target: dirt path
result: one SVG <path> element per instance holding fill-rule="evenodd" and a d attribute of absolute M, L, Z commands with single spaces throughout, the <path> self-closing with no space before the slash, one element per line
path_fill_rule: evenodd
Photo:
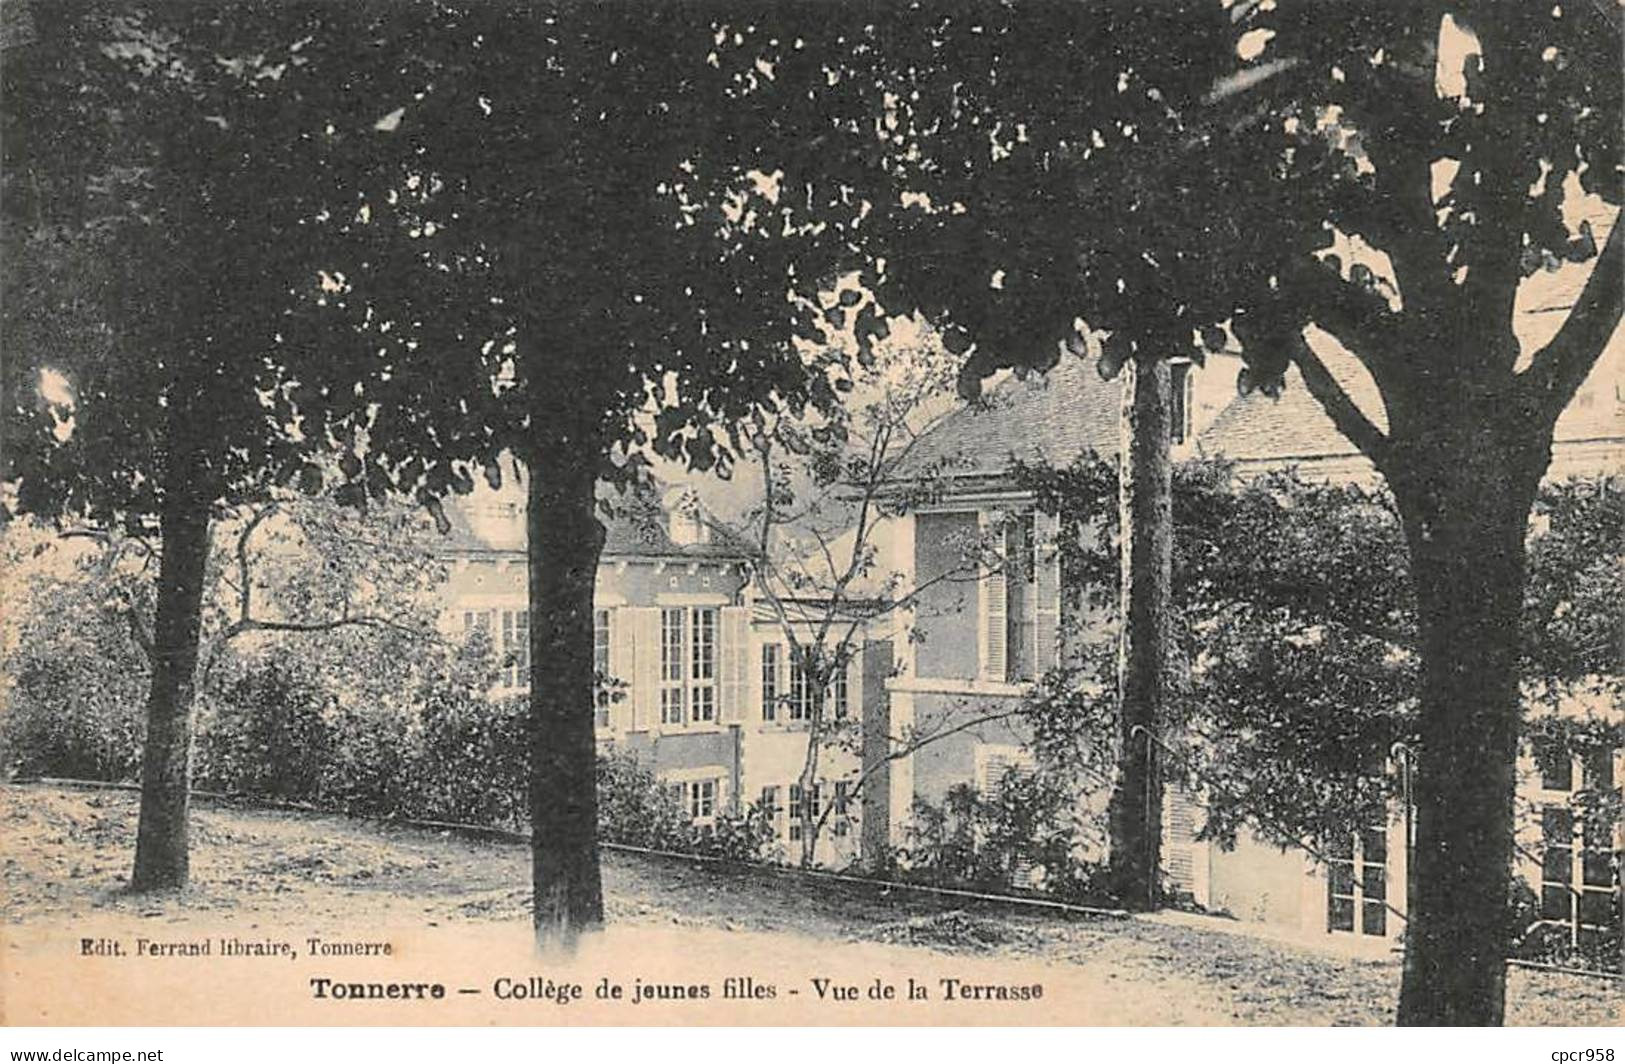
<path fill-rule="evenodd" d="M 959 902 L 661 860 L 607 852 L 604 876 L 611 931 L 594 948 L 673 978 L 704 969 L 720 981 L 744 962 L 815 999 L 809 973 L 826 970 L 933 982 L 955 972 L 1001 986 L 1043 981 L 1047 998 L 996 1013 L 967 1004 L 963 1021 L 1171 1024 L 1391 1024 L 1399 972 L 1392 959 L 1362 960 L 1247 936 L 1137 920 L 1068 920 L 999 911 L 964 912 Z M 193 819 L 193 887 L 181 896 L 136 898 L 121 892 L 134 839 L 136 802 L 129 793 L 0 786 L 0 829 L 8 947 L 46 949 L 86 932 L 173 939 L 228 928 L 244 933 L 297 927 L 292 937 L 352 935 L 355 927 L 388 928 L 392 935 L 424 935 L 465 959 L 486 959 L 476 978 L 500 958 L 526 964 L 529 855 L 519 846 L 325 815 L 257 811 L 199 804 Z M 1625 1003 L 1617 983 L 1513 970 L 1508 1000 L 1512 1023 L 1618 1024 Z M 911 1022 L 906 1009 L 869 1002 L 827 1006 L 829 1022 Z M 738 1004 L 714 1003 L 710 1023 L 750 1016 Z M 554 1022 L 529 1014 L 495 1022 Z M 706 1023 L 693 1009 L 675 1018 Z M 764 1013 L 751 1022 L 779 1022 L 781 1016 Z M 656 1020 L 659 1005 L 638 1015 Z"/>

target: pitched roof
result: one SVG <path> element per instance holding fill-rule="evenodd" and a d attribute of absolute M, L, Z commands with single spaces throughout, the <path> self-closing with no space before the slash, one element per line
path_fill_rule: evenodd
<path fill-rule="evenodd" d="M 929 469 L 944 477 L 969 478 L 1003 475 L 1015 461 L 1067 465 L 1091 448 L 1104 455 L 1118 452 L 1121 382 L 1102 380 L 1089 359 L 1066 357 L 1045 374 L 1032 373 L 1024 379 L 1011 375 L 988 390 L 982 403 L 965 405 L 942 421 L 930 434 L 921 440 L 901 470 L 903 475 L 924 475 Z"/>
<path fill-rule="evenodd" d="M 610 487 L 600 486 L 598 517 L 605 527 L 606 535 L 602 556 L 607 559 L 631 557 L 746 559 L 751 556 L 748 547 L 736 542 L 713 522 L 707 522 L 711 534 L 708 541 L 681 545 L 670 537 L 670 514 L 661 503 L 661 485 L 646 485 L 629 489 L 623 494 Z M 524 498 L 516 486 L 499 491 L 478 490 L 469 496 L 452 499 L 444 509 L 451 528 L 436 545 L 449 553 L 523 553 L 526 544 Z"/>
<path fill-rule="evenodd" d="M 1002 477 L 1016 460 L 1065 466 L 1089 449 L 1108 457 L 1119 452 L 1120 381 L 1102 381 L 1089 360 L 1067 357 L 1046 374 L 1033 374 L 1024 380 L 1011 376 L 990 389 L 986 404 L 968 404 L 949 416 L 919 445 L 902 472 L 906 475 L 938 475 L 963 491 Z M 1346 439 L 1309 392 L 1295 366 L 1288 369 L 1282 394 L 1275 399 L 1257 391 L 1243 397 L 1230 390 L 1238 360 L 1213 359 L 1196 374 L 1223 374 L 1225 379 L 1197 383 L 1204 397 L 1219 396 L 1217 413 L 1205 425 L 1198 421 L 1192 449 L 1199 455 L 1222 456 L 1242 463 L 1366 463 L 1355 446 Z M 1556 426 L 1557 443 L 1589 441 L 1625 442 L 1625 396 L 1619 382 L 1625 379 L 1625 345 L 1617 334 Z M 1350 397 L 1382 431 L 1387 429 L 1386 412 L 1374 381 L 1353 356 L 1342 350 L 1316 350 Z"/>

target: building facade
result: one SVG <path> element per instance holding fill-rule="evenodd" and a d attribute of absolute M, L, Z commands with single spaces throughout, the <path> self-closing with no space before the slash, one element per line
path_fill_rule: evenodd
<path fill-rule="evenodd" d="M 942 425 L 918 460 L 951 469 L 931 501 L 890 524 L 889 559 L 917 593 L 887 707 L 891 731 L 951 732 L 891 767 L 889 837 L 900 839 L 912 801 L 940 802 L 947 789 L 966 782 L 986 790 L 1006 766 L 1030 763 L 1020 723 L 1005 713 L 1075 640 L 1099 638 L 1075 591 L 1060 584 L 1054 526 L 1017 487 L 1009 473 L 1016 461 L 1064 466 L 1088 450 L 1108 457 L 1120 451 L 1121 385 L 1103 381 L 1083 359 L 1066 359 L 1046 375 L 1000 382 L 986 407 L 963 409 Z M 1403 930 L 1411 817 L 1401 801 L 1387 818 L 1344 839 L 1316 840 L 1283 849 L 1245 831 L 1229 848 L 1198 839 L 1204 820 L 1201 795 L 1169 792 L 1164 800 L 1164 871 L 1168 886 L 1204 907 L 1295 936 L 1339 939 L 1352 946 L 1387 948 Z M 1569 800 L 1581 789 L 1617 793 L 1625 772 L 1622 750 L 1591 758 L 1526 745 L 1520 765 L 1519 871 L 1538 901 L 1538 919 L 1572 940 L 1619 934 L 1618 854 L 1625 846 L 1618 822 L 1606 836 L 1576 819 Z M 1377 477 L 1369 462 L 1344 440 L 1293 372 L 1280 399 L 1235 393 L 1238 360 L 1219 356 L 1203 367 L 1175 364 L 1173 458 L 1228 458 L 1241 478 L 1291 467 L 1310 479 L 1370 483 Z M 1550 477 L 1625 474 L 1625 408 L 1621 394 L 1621 347 L 1617 338 L 1558 425 Z M 964 563 L 963 543 L 992 534 L 982 545 L 1019 561 L 1012 574 L 958 582 L 947 575 Z M 1352 397 L 1382 426 L 1381 404 L 1368 377 L 1346 356 L 1326 358 Z M 1579 703 L 1531 707 L 1530 712 L 1620 720 L 1619 706 Z M 1390 771 L 1405 773 L 1404 751 L 1397 749 Z M 1088 801 L 1104 806 L 1106 786 Z"/>
<path fill-rule="evenodd" d="M 594 711 L 599 749 L 632 755 L 672 790 L 693 821 L 703 826 L 759 805 L 772 821 L 782 858 L 795 861 L 801 851 L 804 826 L 796 812 L 804 806 L 826 821 L 815 854 L 820 863 L 841 867 L 859 859 L 862 812 L 856 793 L 861 761 L 856 742 L 821 750 L 815 779 L 804 785 L 811 696 L 782 619 L 755 601 L 750 548 L 732 539 L 680 491 L 643 490 L 626 497 L 607 492 L 606 538 L 593 593 L 595 670 L 604 680 Z M 482 630 L 501 661 L 495 695 L 519 694 L 528 687 L 530 646 L 523 490 L 516 484 L 503 492 L 482 488 L 446 510 L 452 527 L 442 549 L 449 567 L 442 626 L 452 638 Z M 862 727 L 866 706 L 883 699 L 890 644 L 869 641 L 858 631 L 851 660 L 826 693 L 826 706 L 853 732 Z"/>

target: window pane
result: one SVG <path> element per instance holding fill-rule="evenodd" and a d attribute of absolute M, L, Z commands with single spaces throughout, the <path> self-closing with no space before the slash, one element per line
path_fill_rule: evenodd
<path fill-rule="evenodd" d="M 1609 891 L 1587 890 L 1582 892 L 1579 901 L 1579 918 L 1581 923 L 1596 926 L 1610 926 L 1618 920 L 1618 909 L 1613 893 Z"/>
<path fill-rule="evenodd" d="M 706 608 L 694 610 L 693 657 L 693 666 L 692 677 L 696 680 L 709 680 L 715 678 L 716 648 L 716 631 L 717 613 L 715 609 Z"/>
<path fill-rule="evenodd" d="M 1362 917 L 1362 930 L 1364 934 L 1376 936 L 1386 935 L 1387 905 L 1380 901 L 1368 901 L 1363 904 Z"/>
<path fill-rule="evenodd" d="M 1611 854 L 1607 852 L 1588 851 L 1582 853 L 1582 881 L 1587 886 L 1610 887 L 1613 883 L 1613 872 Z"/>
<path fill-rule="evenodd" d="M 1326 845 L 1326 851 L 1329 857 L 1344 860 L 1351 860 L 1354 855 L 1354 839 L 1352 834 L 1345 834 L 1340 832 L 1333 835 Z"/>
<path fill-rule="evenodd" d="M 1330 890 L 1332 894 L 1342 896 L 1352 896 L 1354 892 L 1354 868 L 1351 862 L 1332 862 L 1329 867 L 1329 876 Z"/>
<path fill-rule="evenodd" d="M 761 680 L 762 688 L 762 716 L 764 720 L 772 721 L 776 718 L 779 695 L 777 682 L 778 672 L 779 648 L 777 644 L 763 644 L 762 649 Z"/>
<path fill-rule="evenodd" d="M 1545 882 L 1567 884 L 1572 878 L 1572 849 L 1567 847 L 1550 846 L 1543 849 L 1542 878 Z"/>
<path fill-rule="evenodd" d="M 1587 790 L 1609 790 L 1615 786 L 1614 775 L 1614 750 L 1609 748 L 1593 748 L 1586 751 L 1583 756 L 1583 784 Z"/>
<path fill-rule="evenodd" d="M 1385 870 L 1380 866 L 1367 865 L 1363 867 L 1362 880 L 1362 893 L 1368 901 L 1374 900 L 1381 901 L 1386 899 L 1386 879 Z"/>
<path fill-rule="evenodd" d="M 1386 864 L 1387 848 L 1386 832 L 1382 830 L 1367 830 L 1361 832 L 1361 839 L 1362 857 L 1367 862 L 1381 865 Z"/>
<path fill-rule="evenodd" d="M 1542 811 L 1542 828 L 1543 838 L 1546 842 L 1566 846 L 1571 844 L 1574 832 L 1574 822 L 1572 810 L 1559 806 L 1547 806 Z"/>
<path fill-rule="evenodd" d="M 1328 907 L 1328 930 L 1335 931 L 1353 931 L 1355 908 L 1353 899 L 1334 895 L 1329 898 Z"/>
<path fill-rule="evenodd" d="M 1566 745 L 1554 739 L 1537 739 L 1534 744 L 1534 754 L 1541 780 L 1543 789 L 1566 791 L 1572 789 L 1572 758 Z"/>
<path fill-rule="evenodd" d="M 1543 885 L 1541 914 L 1543 919 L 1569 922 L 1572 918 L 1571 893 L 1566 886 L 1558 884 Z"/>

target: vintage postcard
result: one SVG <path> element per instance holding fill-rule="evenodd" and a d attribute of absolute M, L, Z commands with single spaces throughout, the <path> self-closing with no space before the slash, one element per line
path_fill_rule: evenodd
<path fill-rule="evenodd" d="M 0 1006 L 6 1026 L 1615 1026 L 1625 1019 L 1622 606 L 1625 601 L 1625 270 L 1619 8 L 1609 4 L 1181 2 L 675 3 L 3 0 L 0 528 Z"/>

